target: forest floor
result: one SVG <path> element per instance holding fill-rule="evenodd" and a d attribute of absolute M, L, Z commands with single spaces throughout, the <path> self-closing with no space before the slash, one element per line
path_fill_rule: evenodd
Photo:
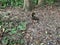
<path fill-rule="evenodd" d="M 25 40 L 25 44 L 23 45 L 60 45 L 60 7 L 52 6 L 54 7 L 48 6 L 47 7 L 43 7 L 35 9 L 31 12 L 26 12 L 24 11 L 20 8 L 9 8 L 1 10 L 0 9 L 0 14 L 3 13 L 7 12 L 11 14 L 7 15 L 9 16 L 14 19 L 13 20 L 17 19 L 15 20 L 26 21 L 28 23 L 26 31 L 24 38 Z M 34 12 L 35 12 L 35 17 L 36 15 L 39 19 L 39 21 L 37 22 L 32 20 L 32 18 L 31 13 Z"/>

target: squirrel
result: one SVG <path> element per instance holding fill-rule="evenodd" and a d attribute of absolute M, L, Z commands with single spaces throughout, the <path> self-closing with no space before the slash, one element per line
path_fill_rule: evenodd
<path fill-rule="evenodd" d="M 37 21 L 38 23 L 39 19 L 39 18 L 35 16 L 35 12 L 33 12 L 32 15 L 32 20 Z"/>

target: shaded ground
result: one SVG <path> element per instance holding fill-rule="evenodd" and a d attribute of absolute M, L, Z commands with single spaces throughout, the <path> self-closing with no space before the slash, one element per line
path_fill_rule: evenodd
<path fill-rule="evenodd" d="M 11 14 L 9 15 L 14 21 L 14 19 L 22 21 L 26 21 L 28 23 L 27 27 L 27 31 L 26 31 L 24 39 L 25 39 L 25 45 L 60 45 L 60 7 L 54 7 L 56 6 L 50 7 L 52 6 L 46 6 L 48 7 L 35 9 L 33 10 L 36 14 L 35 15 L 39 18 L 39 22 L 37 23 L 38 22 L 33 22 L 33 20 L 31 18 L 31 12 L 25 12 L 22 10 L 18 8 L 17 10 L 17 8 L 13 9 L 9 9 L 1 10 L 0 13 L 10 12 L 9 13 Z"/>

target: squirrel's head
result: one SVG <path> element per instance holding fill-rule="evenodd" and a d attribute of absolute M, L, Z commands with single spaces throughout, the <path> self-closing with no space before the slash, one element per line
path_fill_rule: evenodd
<path fill-rule="evenodd" d="M 35 13 L 34 11 L 32 14 L 32 18 L 35 14 Z"/>

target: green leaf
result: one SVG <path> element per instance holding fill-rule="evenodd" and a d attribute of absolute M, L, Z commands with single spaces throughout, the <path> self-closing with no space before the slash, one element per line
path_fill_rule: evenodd
<path fill-rule="evenodd" d="M 11 29 L 5 29 L 5 32 L 7 32 L 11 31 Z"/>
<path fill-rule="evenodd" d="M 20 30 L 26 30 L 26 26 L 27 22 L 20 22 L 19 26 L 17 28 Z"/>
<path fill-rule="evenodd" d="M 17 42 L 22 45 L 22 43 L 23 45 L 25 41 L 23 40 L 25 39 L 19 39 Z"/>
<path fill-rule="evenodd" d="M 24 39 L 21 39 L 21 44 L 23 44 L 25 42 Z"/>
<path fill-rule="evenodd" d="M 15 43 L 15 41 L 11 40 L 10 39 L 9 45 L 14 45 Z"/>
<path fill-rule="evenodd" d="M 8 43 L 8 38 L 6 37 L 4 37 L 2 41 L 2 44 L 5 45 Z"/>
<path fill-rule="evenodd" d="M 11 34 L 16 34 L 17 32 L 18 31 L 14 28 L 10 30 L 12 31 L 9 32 L 9 34 L 13 35 Z"/>
<path fill-rule="evenodd" d="M 0 25 L 2 25 L 2 21 L 0 21 Z"/>

